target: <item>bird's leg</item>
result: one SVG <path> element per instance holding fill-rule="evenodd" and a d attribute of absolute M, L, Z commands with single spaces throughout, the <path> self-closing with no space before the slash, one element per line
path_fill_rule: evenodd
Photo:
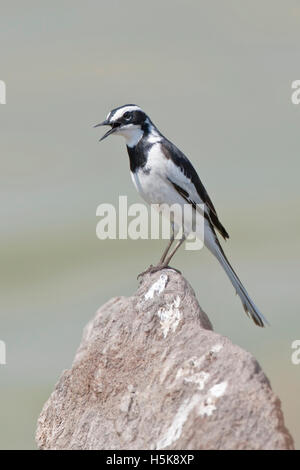
<path fill-rule="evenodd" d="M 162 265 L 173 243 L 175 238 L 174 231 L 174 226 L 175 225 L 171 224 L 172 230 L 172 232 L 170 240 L 165 250 L 164 251 L 162 256 L 158 264 L 158 265 Z"/>
<path fill-rule="evenodd" d="M 173 243 L 175 238 L 174 229 L 174 225 L 175 224 L 171 223 L 172 232 L 169 243 L 168 244 L 162 255 L 162 256 L 159 262 L 156 266 L 150 265 L 150 267 L 146 270 L 139 274 L 137 278 L 141 277 L 142 276 L 147 273 L 152 273 L 156 272 L 162 268 L 164 264 L 164 261 Z"/>
<path fill-rule="evenodd" d="M 165 258 L 164 265 L 167 266 L 168 266 L 170 261 L 175 254 L 176 252 L 183 243 L 185 240 L 185 236 L 183 235 L 182 237 L 175 246 L 174 248 L 166 259 Z"/>
<path fill-rule="evenodd" d="M 138 277 L 142 276 L 147 273 L 154 273 L 162 269 L 167 268 L 172 269 L 180 274 L 182 273 L 178 270 L 174 268 L 172 268 L 168 266 L 171 259 L 182 244 L 185 240 L 185 236 L 183 235 L 182 237 L 175 246 L 168 257 L 166 257 L 167 252 L 169 251 L 170 247 L 174 240 L 174 233 L 173 235 L 173 239 L 171 244 L 170 242 L 167 248 L 169 249 L 165 251 L 162 258 L 163 258 L 163 262 L 160 261 L 158 265 L 156 266 L 152 266 L 152 265 L 145 271 L 139 274 Z"/>

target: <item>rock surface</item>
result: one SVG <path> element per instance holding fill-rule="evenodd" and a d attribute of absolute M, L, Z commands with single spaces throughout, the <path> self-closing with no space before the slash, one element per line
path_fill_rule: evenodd
<path fill-rule="evenodd" d="M 192 288 L 180 274 L 170 270 L 166 270 L 150 275 L 145 275 L 136 294 L 130 298 L 120 297 L 112 299 L 99 309 L 95 317 L 85 328 L 82 341 L 71 369 L 64 372 L 39 417 L 36 437 L 39 448 L 44 449 L 270 449 L 293 449 L 293 440 L 285 427 L 279 399 L 273 394 L 268 380 L 252 355 L 231 343 L 228 339 L 213 332 L 209 319 L 199 306 Z"/>

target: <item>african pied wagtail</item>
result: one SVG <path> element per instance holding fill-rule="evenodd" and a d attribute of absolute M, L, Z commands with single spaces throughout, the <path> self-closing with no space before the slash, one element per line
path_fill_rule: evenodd
<path fill-rule="evenodd" d="M 253 302 L 227 259 L 217 237 L 215 229 L 226 239 L 230 237 L 220 221 L 214 206 L 190 161 L 178 148 L 162 135 L 146 114 L 137 105 L 125 105 L 112 110 L 104 121 L 94 127 L 106 125 L 111 127 L 99 141 L 110 135 L 120 135 L 125 138 L 130 162 L 130 167 L 132 179 L 137 190 L 144 200 L 150 204 L 163 205 L 173 205 L 178 203 L 181 207 L 187 203 L 193 206 L 193 211 L 199 210 L 197 204 L 202 204 L 204 208 L 202 215 L 204 219 L 204 244 L 219 261 L 240 298 L 245 311 L 259 327 L 263 327 L 267 322 Z M 168 266 L 171 259 L 186 237 L 192 231 L 193 221 L 184 219 L 179 228 L 176 221 L 172 221 L 173 235 L 157 266 L 151 266 L 147 271 L 154 272 Z M 183 235 L 169 254 L 170 249 L 174 241 L 175 235 L 180 230 Z"/>

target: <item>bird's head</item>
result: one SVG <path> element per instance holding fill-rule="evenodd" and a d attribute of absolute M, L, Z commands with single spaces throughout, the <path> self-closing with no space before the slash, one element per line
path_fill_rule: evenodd
<path fill-rule="evenodd" d="M 149 128 L 152 124 L 150 120 L 140 107 L 131 104 L 129 105 L 125 105 L 114 109 L 109 113 L 104 121 L 93 127 L 104 126 L 109 126 L 111 127 L 100 140 L 101 141 L 110 135 L 120 135 L 124 137 L 128 146 L 131 147 L 135 146 L 139 141 L 143 135 Z"/>

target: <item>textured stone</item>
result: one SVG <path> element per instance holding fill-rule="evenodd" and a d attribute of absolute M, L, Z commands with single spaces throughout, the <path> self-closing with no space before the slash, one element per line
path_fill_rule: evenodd
<path fill-rule="evenodd" d="M 253 356 L 214 332 L 208 318 L 199 306 L 192 288 L 180 274 L 170 270 L 165 270 L 151 275 L 145 275 L 136 294 L 130 298 L 120 297 L 112 299 L 98 310 L 95 317 L 85 328 L 82 341 L 71 369 L 64 372 L 39 417 L 36 437 L 39 448 L 45 449 L 293 449 L 293 440 L 285 427 L 279 399 L 273 394 L 268 380 Z"/>

